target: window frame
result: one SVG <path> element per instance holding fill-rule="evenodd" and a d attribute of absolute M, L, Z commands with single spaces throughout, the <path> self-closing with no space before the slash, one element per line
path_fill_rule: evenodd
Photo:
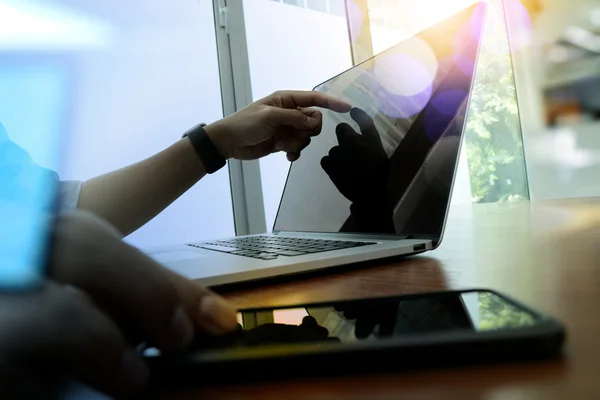
<path fill-rule="evenodd" d="M 252 103 L 253 99 L 252 94 L 249 62 L 243 4 L 243 0 L 213 0 L 213 7 L 220 79 L 224 117 L 230 115 Z M 263 233 L 267 231 L 259 160 L 245 161 L 231 159 L 228 162 L 235 231 L 238 236 Z"/>
<path fill-rule="evenodd" d="M 228 116 L 253 102 L 243 0 L 213 0 L 222 95 L 224 117 Z M 230 160 L 228 164 L 236 235 L 258 234 L 267 232 L 260 167 L 259 160 L 248 161 Z M 355 37 L 355 33 L 351 31 L 346 0 L 347 26 L 353 66 L 373 56 L 373 49 L 370 29 L 362 29 L 362 33 Z M 512 64 L 515 83 L 518 104 L 522 106 L 535 107 L 536 101 L 527 94 L 527 61 L 522 54 L 512 54 Z M 526 116 L 519 111 L 519 122 L 521 126 L 521 138 L 526 157 L 527 152 L 523 132 L 536 125 L 535 116 Z M 363 14 L 363 24 L 370 24 L 367 0 L 357 0 L 356 2 Z M 502 4 L 505 17 L 504 23 L 509 44 L 514 33 L 511 32 L 505 0 L 500 0 Z M 527 188 L 531 200 L 532 197 L 527 160 L 525 158 L 525 175 L 527 179 Z"/>
<path fill-rule="evenodd" d="M 224 117 L 232 114 L 253 102 L 243 0 L 213 0 L 213 5 L 222 95 L 223 111 Z M 270 231 L 272 227 L 267 230 L 261 176 L 259 160 L 248 161 L 228 160 L 235 230 L 238 236 L 263 233 Z M 352 61 L 354 66 L 372 55 L 372 47 L 370 33 L 361 37 L 356 41 L 357 46 L 352 46 Z M 348 24 L 349 43 L 353 43 L 353 35 Z M 362 0 L 358 3 L 364 6 L 366 11 L 366 0 Z M 363 12 L 365 16 L 368 23 L 368 12 Z M 349 12 L 346 3 L 346 14 Z"/>

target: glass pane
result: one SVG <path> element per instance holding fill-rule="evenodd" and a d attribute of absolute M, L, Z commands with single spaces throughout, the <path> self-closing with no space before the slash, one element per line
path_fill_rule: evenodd
<path fill-rule="evenodd" d="M 307 0 L 307 7 L 310 9 L 323 12 L 327 12 L 328 10 L 328 5 L 326 0 Z"/>
<path fill-rule="evenodd" d="M 55 75 L 56 90 L 43 92 L 34 103 L 21 103 L 21 114 L 1 116 L 12 133 L 26 137 L 39 132 L 42 126 L 62 133 L 69 144 L 65 164 L 59 167 L 60 178 L 83 180 L 123 167 L 152 155 L 180 139 L 182 133 L 199 122 L 211 122 L 222 117 L 222 111 L 212 6 L 210 1 L 133 0 L 129 1 L 48 0 L 36 2 L 10 1 L 0 2 L 4 12 L 0 12 L 2 65 L 14 65 L 21 71 L 46 69 Z M 147 225 L 127 238 L 131 243 L 140 246 L 174 243 L 235 234 L 234 230 L 228 174 L 226 168 L 213 176 L 208 177 Z M 22 85 L 16 91 L 29 94 L 28 79 L 13 82 Z M 0 94 L 0 104 L 10 104 L 9 94 L 2 90 Z M 9 9 L 13 24 L 1 22 Z"/>
<path fill-rule="evenodd" d="M 296 89 L 309 90 L 329 78 L 351 67 L 352 63 L 345 13 L 341 16 L 288 5 L 267 0 L 244 0 L 245 19 L 253 97 L 256 100 L 280 89 Z M 284 154 L 275 154 L 261 160 L 261 172 L 267 227 L 272 228 L 289 168 L 289 164 Z M 329 0 L 329 6 L 337 2 L 343 10 L 343 0 Z"/>
<path fill-rule="evenodd" d="M 502 3 L 498 1 L 489 1 L 487 24 L 484 31 L 481 54 L 479 58 L 466 135 L 467 152 L 473 201 L 481 203 L 527 200 L 529 196 L 523 149 L 522 135 L 518 110 L 513 72 Z"/>
<path fill-rule="evenodd" d="M 479 59 L 466 133 L 453 192 L 452 204 L 463 203 L 469 198 L 474 202 L 516 201 L 529 198 L 514 81 L 501 1 L 490 0 L 483 38 L 482 48 Z M 429 0 L 385 1 L 367 0 L 371 22 L 371 32 L 374 54 L 382 51 L 476 1 L 464 0 L 450 2 L 443 0 Z"/>
<path fill-rule="evenodd" d="M 346 16 L 346 12 L 345 1 L 343 0 L 328 0 L 329 6 L 329 12 L 332 14 L 340 16 L 345 18 Z"/>

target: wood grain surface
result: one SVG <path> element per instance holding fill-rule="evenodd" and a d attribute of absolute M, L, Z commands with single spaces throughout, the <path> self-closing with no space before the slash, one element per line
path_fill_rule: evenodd
<path fill-rule="evenodd" d="M 563 321 L 567 328 L 567 342 L 563 359 L 537 363 L 496 365 L 390 374 L 386 375 L 298 381 L 236 386 L 237 385 L 181 390 L 153 397 L 175 399 L 320 399 L 367 399 L 371 400 L 404 399 L 600 399 L 600 198 L 581 201 L 479 205 L 451 208 L 443 244 L 436 250 L 424 255 L 382 264 L 330 270 L 319 274 L 253 284 L 249 287 L 225 290 L 223 294 L 239 307 L 269 306 L 449 289 L 481 287 L 499 290 Z"/>

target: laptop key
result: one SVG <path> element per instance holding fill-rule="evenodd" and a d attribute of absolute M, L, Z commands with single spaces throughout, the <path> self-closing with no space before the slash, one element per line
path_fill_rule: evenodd
<path fill-rule="evenodd" d="M 205 243 L 196 247 L 204 248 L 232 254 L 260 259 L 275 259 L 278 255 L 287 256 L 294 256 L 338 250 L 374 244 L 376 243 L 318 239 L 269 236 L 254 236 L 241 238 L 229 239 Z"/>
<path fill-rule="evenodd" d="M 306 252 L 302 251 L 283 250 L 274 250 L 273 252 L 276 254 L 286 256 L 297 256 L 307 254 Z"/>
<path fill-rule="evenodd" d="M 277 254 L 269 253 L 260 253 L 255 257 L 264 260 L 271 260 L 279 258 Z"/>
<path fill-rule="evenodd" d="M 198 246 L 203 249 L 211 250 L 228 253 L 234 252 L 239 250 L 241 250 L 235 247 L 229 247 L 218 245 L 206 244 L 205 244 Z"/>
<path fill-rule="evenodd" d="M 304 251 L 306 248 L 307 247 L 303 248 L 295 246 L 278 246 L 277 248 L 273 248 L 273 250 L 286 251 Z"/>
<path fill-rule="evenodd" d="M 302 251 L 306 253 L 307 254 L 320 253 L 328 250 L 318 249 L 312 248 L 314 249 L 306 249 Z"/>
<path fill-rule="evenodd" d="M 257 256 L 261 253 L 255 251 L 245 250 L 240 250 L 242 251 L 237 251 L 230 253 L 232 254 L 240 256 L 244 256 L 249 257 Z"/>

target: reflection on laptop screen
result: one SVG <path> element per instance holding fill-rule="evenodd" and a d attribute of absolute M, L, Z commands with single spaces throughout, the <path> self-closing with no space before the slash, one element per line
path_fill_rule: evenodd
<path fill-rule="evenodd" d="M 355 107 L 349 114 L 338 114 L 323 110 L 323 131 L 303 152 L 301 158 L 292 164 L 273 230 L 280 231 L 373 233 L 397 234 L 403 236 L 441 236 L 451 192 L 474 74 L 485 14 L 485 5 L 481 3 L 464 10 L 411 38 L 322 84 L 315 89 L 347 101 Z"/>

